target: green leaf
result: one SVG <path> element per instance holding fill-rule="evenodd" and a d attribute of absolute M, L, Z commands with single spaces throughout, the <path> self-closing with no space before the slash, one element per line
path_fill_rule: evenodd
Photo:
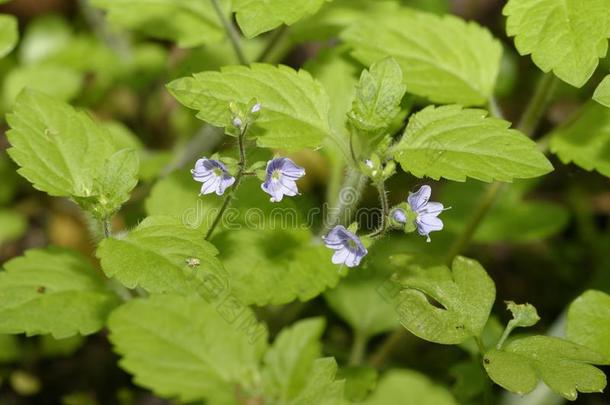
<path fill-rule="evenodd" d="M 264 64 L 254 64 L 249 67 L 241 66 L 233 66 L 223 67 L 220 72 L 209 71 L 196 74 L 192 77 L 179 79 L 168 84 L 169 91 L 185 106 L 199 111 L 197 117 L 218 127 L 226 127 L 231 125 L 232 119 L 228 104 L 235 102 L 244 106 L 255 97 L 262 106 L 261 114 L 248 132 L 250 136 L 257 137 L 259 146 L 272 148 L 295 149 L 306 147 L 318 147 L 329 133 L 329 101 L 322 85 L 312 78 L 310 74 L 303 70 L 296 71 L 289 67 L 281 65 L 277 67 Z"/>
<path fill-rule="evenodd" d="M 538 380 L 542 379 L 550 389 L 569 400 L 576 400 L 578 391 L 584 393 L 601 392 L 606 385 L 606 378 L 603 372 L 590 364 L 609 364 L 607 358 L 585 347 L 555 337 L 539 336 L 532 336 L 511 341 L 502 351 L 494 349 L 486 353 L 484 357 L 484 365 L 487 372 L 493 381 L 507 390 L 521 395 L 531 392 L 538 384 Z"/>
<path fill-rule="evenodd" d="M 585 106 L 575 118 L 571 120 L 564 126 L 556 130 L 551 134 L 550 147 L 551 151 L 559 156 L 560 160 L 566 165 L 571 162 L 588 171 L 595 170 L 610 178 L 610 110 L 596 103 L 592 102 Z"/>
<path fill-rule="evenodd" d="M 354 48 L 353 55 L 364 64 L 368 65 L 386 56 L 394 57 L 402 69 L 407 90 L 411 93 L 428 98 L 433 102 L 440 103 L 470 105 L 484 105 L 492 95 L 499 69 L 502 51 L 500 43 L 492 37 L 489 31 L 472 22 L 468 23 L 456 17 L 449 15 L 441 17 L 435 15 L 403 8 L 393 13 L 380 15 L 352 25 L 342 35 L 342 39 Z"/>
<path fill-rule="evenodd" d="M 17 44 L 19 37 L 17 20 L 14 16 L 8 15 L 0 14 L 0 58 L 2 58 L 11 52 Z"/>
<path fill-rule="evenodd" d="M 290 27 L 288 34 L 295 43 L 299 43 L 313 41 L 326 41 L 337 37 L 343 29 L 351 25 L 355 25 L 371 18 L 375 18 L 380 15 L 389 15 L 399 9 L 398 1 L 343 0 L 333 0 L 322 7 L 320 11 L 313 16 L 307 17 Z"/>
<path fill-rule="evenodd" d="M 27 220 L 23 215 L 16 211 L 5 209 L 0 209 L 0 246 L 4 243 L 21 237 L 27 231 Z"/>
<path fill-rule="evenodd" d="M 342 153 L 344 159 L 350 159 L 349 136 L 346 126 L 347 114 L 351 109 L 355 88 L 358 82 L 357 75 L 360 71 L 360 67 L 348 56 L 346 46 L 338 46 L 321 51 L 314 59 L 310 59 L 305 65 L 305 69 L 321 83 L 332 102 L 330 105 L 329 118 L 331 131 L 329 141 L 325 143 L 324 151 L 329 154 L 331 159 L 333 156 L 342 157 L 338 154 L 332 154 L 333 146 Z M 338 163 L 331 165 L 337 170 L 342 170 L 342 165 Z"/>
<path fill-rule="evenodd" d="M 363 131 L 376 133 L 387 128 L 400 111 L 400 104 L 406 90 L 401 69 L 394 58 L 386 58 L 373 64 L 370 69 L 362 72 L 353 103 L 349 116 L 352 125 Z"/>
<path fill-rule="evenodd" d="M 602 81 L 597 88 L 592 98 L 599 103 L 609 108 L 610 108 L 610 75 L 607 75 Z"/>
<path fill-rule="evenodd" d="M 518 327 L 530 327 L 536 324 L 540 319 L 540 318 L 535 307 L 529 303 L 523 304 L 517 304 L 512 301 L 506 301 L 507 308 L 512 314 L 513 318 L 509 322 L 509 327 L 512 326 L 513 328 Z"/>
<path fill-rule="evenodd" d="M 582 294 L 570 305 L 567 319 L 566 334 L 568 339 L 596 351 L 610 359 L 610 295 L 600 291 L 590 290 Z"/>
<path fill-rule="evenodd" d="M 356 331 L 368 338 L 378 334 L 397 329 L 400 325 L 392 299 L 384 295 L 384 283 L 391 277 L 393 269 L 387 265 L 388 256 L 381 244 L 388 244 L 380 241 L 370 252 L 365 266 L 349 273 L 347 277 L 333 289 L 325 293 L 324 297 L 331 308 Z"/>
<path fill-rule="evenodd" d="M 456 181 L 464 181 L 469 177 L 488 182 L 496 180 L 509 182 L 516 178 L 529 178 L 541 176 L 553 170 L 552 165 L 538 149 L 535 143 L 517 130 L 509 129 L 511 123 L 500 119 L 487 117 L 487 111 L 475 109 L 464 109 L 460 106 L 453 105 L 438 107 L 430 106 L 411 116 L 401 140 L 391 151 L 404 170 L 410 172 L 417 177 L 429 177 L 436 180 L 443 178 Z"/>
<path fill-rule="evenodd" d="M 256 375 L 258 364 L 266 347 L 266 328 L 257 323 L 253 313 L 245 306 L 236 320 L 227 318 L 222 306 L 218 307 L 197 296 L 186 297 L 171 295 L 162 295 L 143 299 L 135 299 L 122 306 L 112 313 L 109 319 L 110 339 L 115 349 L 122 357 L 120 364 L 124 369 L 135 375 L 135 383 L 150 389 L 162 397 L 176 397 L 183 402 L 202 400 L 221 395 L 225 400 L 224 404 L 236 404 L 235 394 L 246 388 L 245 383 L 250 382 Z M 260 330 L 253 342 L 251 333 L 252 329 Z"/>
<path fill-rule="evenodd" d="M 321 346 L 320 339 L 326 325 L 322 318 L 313 318 L 300 321 L 288 328 L 282 329 L 271 348 L 267 352 L 264 357 L 263 384 L 266 396 L 272 403 L 286 403 L 298 396 L 306 383 L 313 366 L 314 360 L 321 355 Z"/>
<path fill-rule="evenodd" d="M 104 212 L 116 212 L 123 204 L 129 200 L 131 190 L 135 187 L 138 182 L 139 160 L 138 153 L 132 149 L 124 149 L 115 153 L 108 158 L 105 163 L 105 172 L 100 175 L 97 179 L 94 189 L 95 194 L 99 196 L 98 203 L 103 206 Z"/>
<path fill-rule="evenodd" d="M 345 379 L 345 396 L 347 400 L 354 402 L 362 402 L 377 385 L 378 373 L 376 369 L 366 366 L 357 366 L 355 367 L 348 367 L 339 370 L 339 377 Z"/>
<path fill-rule="evenodd" d="M 117 150 L 111 142 L 111 136 L 105 127 L 92 120 L 90 116 L 39 92 L 26 90 L 17 99 L 14 110 L 7 118 L 11 128 L 7 135 L 12 147 L 8 151 L 9 155 L 20 166 L 19 173 L 31 182 L 35 188 L 54 196 L 72 197 L 99 218 L 109 217 L 117 208 L 117 202 L 124 200 L 127 193 L 126 187 L 135 185 L 132 178 L 132 169 L 136 162 L 130 162 L 123 173 L 107 173 L 120 167 L 115 160 L 122 155 L 113 155 Z M 114 181 L 120 182 L 120 186 L 108 184 L 108 176 L 112 176 Z"/>
<path fill-rule="evenodd" d="M 139 159 L 137 151 L 129 149 L 125 149 L 117 152 L 109 157 L 104 164 L 105 170 L 96 180 L 94 184 L 93 193 L 95 197 L 74 197 L 75 201 L 86 210 L 93 213 L 97 217 L 102 219 L 106 218 L 112 213 L 118 211 L 123 204 L 129 200 L 130 196 L 130 192 L 136 185 L 138 181 Z"/>
<path fill-rule="evenodd" d="M 519 180 L 502 190 L 489 210 L 485 219 L 476 230 L 473 240 L 479 243 L 488 243 L 507 242 L 518 243 L 539 242 L 559 233 L 566 227 L 570 218 L 568 210 L 556 202 L 541 199 L 534 195 L 530 196 L 530 191 L 536 183 L 528 180 Z M 452 207 L 451 212 L 443 218 L 445 230 L 457 235 L 463 231 L 474 207 L 487 191 L 488 184 L 476 181 L 468 181 L 464 183 L 452 182 L 444 185 L 441 191 L 441 195 L 436 199 Z"/>
<path fill-rule="evenodd" d="M 216 235 L 212 240 L 220 252 L 220 258 L 231 278 L 231 286 L 235 295 L 247 304 L 265 305 L 269 304 L 278 305 L 287 303 L 296 299 L 307 301 L 322 293 L 325 289 L 335 287 L 341 278 L 339 267 L 331 263 L 332 251 L 314 240 L 309 230 L 302 228 L 283 228 L 279 226 L 272 229 L 248 229 L 230 230 Z"/>
<path fill-rule="evenodd" d="M 283 24 L 292 25 L 306 16 L 315 14 L 322 6 L 325 2 L 330 0 L 294 0 L 287 2 L 284 0 L 268 0 L 264 1 L 254 0 L 234 0 L 233 9 L 236 13 L 236 20 L 244 34 L 249 38 L 254 37 L 264 32 L 269 31 Z"/>
<path fill-rule="evenodd" d="M 608 0 L 564 0 L 560 1 L 552 0 L 510 0 L 502 11 L 507 17 L 507 35 L 515 37 L 515 45 L 521 55 L 531 55 L 535 64 L 544 72 L 552 71 L 562 80 L 578 88 L 584 85 L 591 76 L 598 65 L 599 59 L 606 55 L 609 35 Z"/>
<path fill-rule="evenodd" d="M 150 215 L 164 215 L 173 217 L 177 220 L 181 220 L 187 225 L 198 230 L 203 234 L 207 231 L 220 207 L 223 200 L 215 195 L 210 195 L 198 196 L 200 188 L 200 183 L 196 183 L 192 178 L 192 175 L 186 170 L 179 170 L 156 182 L 145 202 L 146 212 Z"/>
<path fill-rule="evenodd" d="M 460 404 L 475 404 L 477 397 L 484 393 L 486 386 L 488 386 L 488 379 L 486 373 L 478 362 L 479 361 L 467 361 L 463 362 L 460 362 L 450 367 L 450 374 L 455 380 L 452 390 Z M 476 360 L 478 351 L 475 349 L 475 355 L 474 357 Z"/>
<path fill-rule="evenodd" d="M 92 0 L 93 5 L 108 11 L 108 18 L 113 23 L 130 29 L 134 29 L 152 37 L 176 41 L 180 47 L 193 47 L 205 44 L 220 42 L 225 36 L 225 31 L 214 9 L 211 1 L 173 0 Z M 230 0 L 220 0 L 221 6 L 227 15 L 230 4 Z"/>
<path fill-rule="evenodd" d="M 117 121 L 104 121 L 102 124 L 108 131 L 112 143 L 116 148 L 117 150 L 128 149 L 132 149 L 136 151 L 140 151 L 145 148 L 140 139 L 126 126 L 122 123 Z"/>
<path fill-rule="evenodd" d="M 453 262 L 451 271 L 447 266 L 439 266 L 425 269 L 413 266 L 400 274 L 400 283 L 403 289 L 400 293 L 398 311 L 399 318 L 404 327 L 420 338 L 437 343 L 446 344 L 459 344 L 471 337 L 480 336 L 487 321 L 495 298 L 495 285 L 481 265 L 473 260 L 458 256 Z M 428 297 L 439 303 L 441 307 L 433 305 Z"/>
<path fill-rule="evenodd" d="M 15 100 L 24 88 L 35 90 L 43 93 L 61 101 L 68 101 L 77 96 L 80 91 L 83 82 L 81 74 L 70 68 L 60 66 L 46 65 L 33 65 L 29 66 L 19 67 L 13 70 L 6 76 L 2 92 L 3 100 L 6 106 L 12 106 Z"/>
<path fill-rule="evenodd" d="M 210 277 L 219 277 L 226 284 L 226 273 L 216 256 L 218 252 L 213 245 L 205 241 L 201 232 L 185 225 L 176 219 L 163 216 L 148 217 L 125 236 L 121 235 L 105 239 L 100 243 L 96 255 L 100 259 L 104 273 L 109 277 L 113 277 L 129 288 L 141 287 L 150 293 L 162 293 L 167 292 L 186 293 L 197 291 L 204 295 L 206 288 L 206 281 Z M 190 259 L 195 259 L 195 265 L 189 266 Z"/>
<path fill-rule="evenodd" d="M 55 248 L 26 251 L 25 256 L 11 260 L 5 264 L 5 271 L 0 272 L 0 333 L 52 334 L 55 338 L 64 338 L 78 334 L 87 335 L 98 331 L 104 326 L 107 314 L 118 304 L 117 298 L 109 291 L 103 280 L 85 258 L 70 250 Z"/>
<path fill-rule="evenodd" d="M 362 403 L 365 405 L 384 405 L 397 403 L 397 398 L 402 403 L 407 404 L 411 403 L 421 405 L 457 405 L 457 403 L 450 393 L 446 388 L 434 383 L 426 376 L 415 371 L 403 369 L 395 369 L 386 372 L 381 378 L 376 389 L 373 393 L 367 400 Z"/>
<path fill-rule="evenodd" d="M 501 338 L 506 327 L 492 314 L 489 318 L 481 334 L 479 342 L 486 348 L 490 348 L 496 345 Z M 475 339 L 471 339 L 467 340 L 458 346 L 470 354 L 472 358 L 477 358 L 480 352 L 480 349 Z M 477 362 L 477 367 L 481 367 Z"/>
<path fill-rule="evenodd" d="M 334 358 L 322 358 L 315 361 L 304 388 L 296 398 L 285 405 L 309 405 L 313 404 L 328 405 L 344 405 L 343 397 L 345 384 L 343 380 L 336 381 L 335 378 L 337 371 L 337 365 Z"/>

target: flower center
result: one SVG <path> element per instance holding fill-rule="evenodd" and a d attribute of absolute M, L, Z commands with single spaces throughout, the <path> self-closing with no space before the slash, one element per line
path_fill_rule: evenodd
<path fill-rule="evenodd" d="M 353 240 L 352 239 L 348 239 L 347 242 L 347 248 L 351 251 L 353 252 L 358 250 L 358 246 L 356 242 Z"/>
<path fill-rule="evenodd" d="M 271 179 L 275 181 L 279 181 L 281 177 L 281 171 L 278 169 L 277 169 L 272 172 Z"/>
<path fill-rule="evenodd" d="M 223 174 L 222 169 L 218 168 L 214 168 L 213 171 L 214 175 L 218 177 L 221 177 Z"/>

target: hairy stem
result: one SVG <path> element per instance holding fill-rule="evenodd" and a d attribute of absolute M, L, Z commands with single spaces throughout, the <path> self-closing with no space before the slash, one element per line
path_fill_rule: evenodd
<path fill-rule="evenodd" d="M 231 43 L 235 53 L 240 63 L 240 64 L 247 65 L 248 61 L 245 55 L 241 46 L 241 40 L 239 34 L 235 28 L 231 21 L 228 20 L 221 7 L 218 0 L 211 0 L 213 6 L 215 10 L 218 17 L 222 24 Z"/>
<path fill-rule="evenodd" d="M 205 240 L 209 240 L 218 224 L 219 224 L 225 211 L 229 207 L 244 176 L 246 164 L 245 138 L 248 128 L 247 124 L 243 126 L 238 137 L 238 145 L 239 155 L 238 170 L 235 177 L 235 181 L 230 192 L 226 196 L 220 209 L 213 221 L 205 236 Z"/>
<path fill-rule="evenodd" d="M 387 198 L 387 194 L 384 181 L 378 181 L 376 185 L 378 192 L 381 207 L 382 211 L 380 224 L 378 228 L 370 234 L 368 236 L 373 238 L 383 236 L 387 229 L 387 220 L 389 213 L 389 203 Z"/>
<path fill-rule="evenodd" d="M 102 224 L 105 238 L 109 238 L 111 235 L 112 234 L 111 229 L 112 229 L 110 220 L 109 218 L 105 218 L 102 220 Z"/>
<path fill-rule="evenodd" d="M 348 363 L 351 366 L 357 366 L 361 364 L 363 360 L 366 351 L 366 347 L 368 340 L 366 335 L 359 331 L 355 331 L 354 335 Z"/>

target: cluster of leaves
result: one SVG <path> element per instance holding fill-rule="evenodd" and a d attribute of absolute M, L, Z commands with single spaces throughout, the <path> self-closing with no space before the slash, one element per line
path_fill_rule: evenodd
<path fill-rule="evenodd" d="M 377 382 L 377 370 L 360 364 L 367 344 L 375 335 L 403 329 L 422 339 L 443 345 L 458 345 L 474 357 L 457 372 L 484 381 L 487 377 L 510 392 L 526 394 L 541 382 L 568 400 L 606 388 L 606 376 L 596 365 L 610 365 L 610 296 L 600 291 L 588 290 L 569 305 L 566 338 L 537 335 L 510 337 L 513 329 L 533 326 L 540 320 L 533 305 L 507 303 L 513 316 L 503 333 L 490 313 L 496 299 L 495 284 L 479 262 L 457 255 L 448 268 L 439 253 L 427 265 L 424 257 L 392 256 L 378 238 L 397 225 L 389 220 L 385 183 L 400 169 L 415 177 L 469 183 L 447 185 L 444 196 L 459 195 L 454 186 L 473 189 L 463 201 L 449 197 L 459 211 L 472 209 L 484 190 L 471 180 L 497 183 L 542 177 L 554 168 L 531 134 L 532 122 L 516 128 L 493 109 L 495 93 L 504 47 L 486 28 L 450 15 L 442 16 L 404 6 L 398 2 L 246 0 L 225 1 L 93 0 L 92 5 L 107 11 L 108 22 L 188 48 L 200 46 L 234 48 L 237 54 L 205 71 L 172 79 L 166 86 L 169 93 L 206 123 L 235 136 L 236 111 L 250 111 L 253 99 L 263 107 L 248 125 L 249 156 L 266 159 L 270 149 L 288 151 L 323 148 L 341 176 L 344 168 L 378 187 L 383 207 L 381 229 L 363 240 L 372 253 L 361 266 L 348 273 L 334 266 L 306 216 L 301 198 L 282 202 L 294 215 L 291 227 L 279 227 L 259 183 L 248 178 L 234 191 L 235 229 L 216 221 L 222 201 L 214 196 L 199 196 L 186 168 L 163 174 L 160 165 L 124 127 L 101 121 L 66 103 L 80 91 L 89 65 L 80 59 L 90 38 L 71 37 L 43 54 L 24 55 L 31 63 L 10 73 L 2 100 L 7 111 L 9 155 L 19 167 L 18 172 L 37 190 L 75 202 L 94 225 L 100 270 L 76 251 L 51 247 L 32 250 L 6 263 L 0 275 L 0 361 L 14 359 L 19 348 L 13 334 L 50 335 L 57 339 L 90 335 L 106 328 L 122 368 L 134 376 L 134 382 L 163 397 L 214 404 L 262 403 L 285 404 L 406 403 L 422 399 L 438 405 L 457 403 L 452 394 L 420 373 L 402 368 L 384 372 Z M 606 50 L 610 29 L 609 1 L 510 0 L 506 6 L 507 29 L 521 55 L 530 55 L 541 71 L 579 88 L 591 78 Z M 551 132 L 548 148 L 562 160 L 610 177 L 610 79 L 608 75 L 573 120 Z M 523 200 L 530 183 L 519 182 L 491 210 L 488 220 L 471 234 L 476 241 L 530 241 L 554 234 L 568 221 L 565 210 L 550 203 Z M 269 327 L 256 316 L 261 307 L 311 300 L 319 295 L 354 331 L 354 350 L 348 366 L 340 367 L 334 357 L 324 357 L 322 340 L 326 322 L 321 318 L 304 318 L 284 328 L 269 342 Z M 270 44 L 339 37 L 342 44 L 325 51 L 301 69 L 270 63 L 276 49 L 267 50 L 260 35 L 272 30 Z M 145 203 L 146 214 L 132 230 L 111 234 L 110 220 L 131 197 L 139 182 L 155 181 Z M 12 16 L 0 16 L 0 58 L 10 53 L 17 43 L 17 22 Z M 0 241 L 25 225 L 13 216 L 0 212 Z M 108 81 L 138 75 L 138 58 L 130 65 L 103 72 Z M 465 395 L 471 402 L 484 396 L 484 382 Z M 140 57 L 154 59 L 165 54 L 141 48 Z M 233 16 L 249 45 L 244 46 L 229 17 Z M 463 230 L 464 224 L 448 220 L 447 231 Z M 254 230 L 248 207 L 260 208 Z M 344 198 L 332 195 L 329 201 L 344 209 Z M 107 49 L 98 49 L 95 58 L 109 58 Z M 404 232 L 413 232 L 411 211 Z M 257 63 L 237 65 L 258 55 Z M 22 42 L 38 35 L 33 29 Z M 97 92 L 105 92 L 102 79 Z"/>

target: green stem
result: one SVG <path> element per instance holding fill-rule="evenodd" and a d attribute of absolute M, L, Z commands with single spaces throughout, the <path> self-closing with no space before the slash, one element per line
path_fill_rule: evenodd
<path fill-rule="evenodd" d="M 379 196 L 381 208 L 382 208 L 381 217 L 381 222 L 378 228 L 373 232 L 367 236 L 374 238 L 381 236 L 386 232 L 387 224 L 387 219 L 389 215 L 389 203 L 387 197 L 387 193 L 385 187 L 385 182 L 382 180 L 376 183 Z"/>
<path fill-rule="evenodd" d="M 382 367 L 387 359 L 393 352 L 403 341 L 403 340 L 408 334 L 406 330 L 402 326 L 396 330 L 387 337 L 371 357 L 369 362 L 371 366 L 378 369 Z"/>
<path fill-rule="evenodd" d="M 522 132 L 531 137 L 535 132 L 546 109 L 553 95 L 557 82 L 555 75 L 551 73 L 542 75 L 536 87 L 534 94 L 527 107 L 517 127 Z"/>
<path fill-rule="evenodd" d="M 353 168 L 349 168 L 339 195 L 337 202 L 329 211 L 323 225 L 323 235 L 338 224 L 346 225 L 350 221 L 359 202 L 366 182 L 366 177 L 358 170 Z"/>
<path fill-rule="evenodd" d="M 357 366 L 361 364 L 364 358 L 368 341 L 367 336 L 363 333 L 359 331 L 355 331 L 352 345 L 349 358 L 349 366 Z"/>
<path fill-rule="evenodd" d="M 105 238 L 109 238 L 110 237 L 112 233 L 111 229 L 112 229 L 111 225 L 110 220 L 109 218 L 105 218 L 102 220 L 102 224 Z"/>
<path fill-rule="evenodd" d="M 231 43 L 235 53 L 240 63 L 240 64 L 247 65 L 248 61 L 245 55 L 241 46 L 241 40 L 239 35 L 237 31 L 233 25 L 226 17 L 219 3 L 219 0 L 211 0 L 213 6 L 218 17 L 222 24 Z"/>
<path fill-rule="evenodd" d="M 239 155 L 238 170 L 235 177 L 235 181 L 230 192 L 227 194 L 221 207 L 205 236 L 205 240 L 209 240 L 218 224 L 219 224 L 226 210 L 230 205 L 234 197 L 236 192 L 240 185 L 244 175 L 246 165 L 245 136 L 249 127 L 246 123 L 243 127 L 238 137 L 238 145 Z"/>
<path fill-rule="evenodd" d="M 454 257 L 461 253 L 469 244 L 476 231 L 495 201 L 496 197 L 503 187 L 504 183 L 498 182 L 493 182 L 488 188 L 477 205 L 474 212 L 468 221 L 462 232 L 449 249 L 445 259 L 445 263 L 451 263 Z"/>
<path fill-rule="evenodd" d="M 496 346 L 496 350 L 500 350 L 504 344 L 506 340 L 515 328 L 514 324 L 511 319 L 507 324 L 501 337 Z"/>
<path fill-rule="evenodd" d="M 285 37 L 288 31 L 288 25 L 283 25 L 273 32 L 271 37 L 269 41 L 265 47 L 256 60 L 259 62 L 266 62 L 269 56 L 273 51 L 276 47 Z"/>
<path fill-rule="evenodd" d="M 492 97 L 489 101 L 488 107 L 490 112 L 492 116 L 499 118 L 503 118 L 505 116 L 504 115 L 495 97 Z"/>
<path fill-rule="evenodd" d="M 109 30 L 102 12 L 98 9 L 92 7 L 89 0 L 79 0 L 79 5 L 85 19 L 99 38 L 111 49 L 119 56 L 122 61 L 130 61 L 132 58 L 132 54 L 131 47 L 128 41 L 122 36 L 112 32 Z"/>

